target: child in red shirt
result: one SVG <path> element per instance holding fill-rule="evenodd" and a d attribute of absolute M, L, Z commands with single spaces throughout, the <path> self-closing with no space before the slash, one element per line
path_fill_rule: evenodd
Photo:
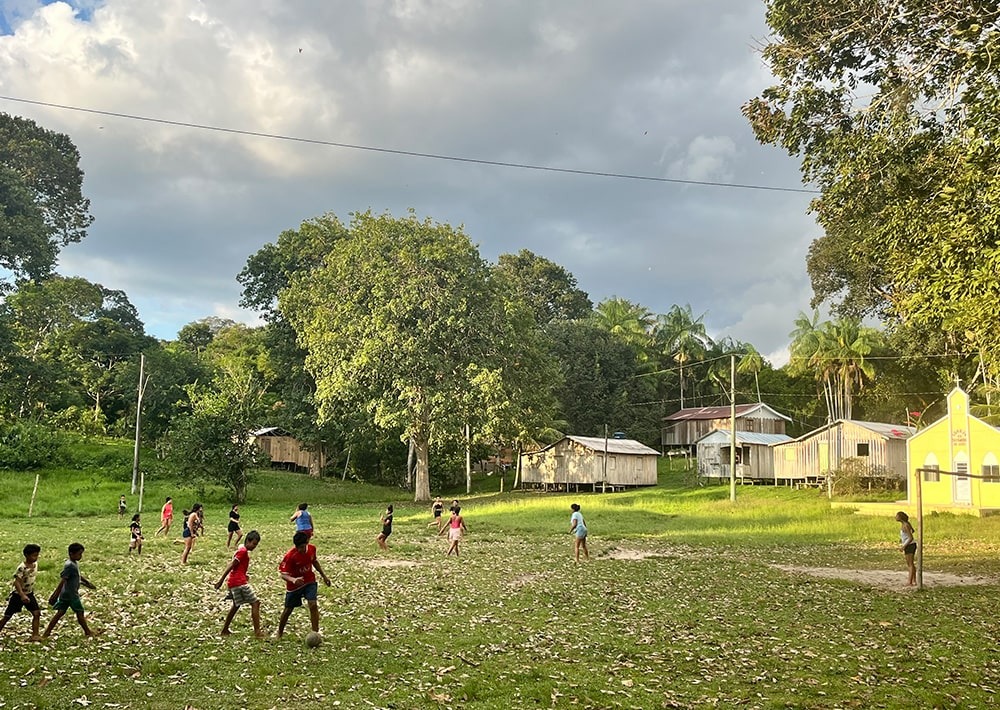
<path fill-rule="evenodd" d="M 308 542 L 309 538 L 306 532 L 296 532 L 293 538 L 293 547 L 284 557 L 279 566 L 280 577 L 286 582 L 284 609 L 280 618 L 276 637 L 281 638 L 288 619 L 294 608 L 302 606 L 303 600 L 308 604 L 312 631 L 319 632 L 319 614 L 317 602 L 318 586 L 313 568 L 318 571 L 326 585 L 330 586 L 331 582 L 323 570 L 316 556 L 316 548 Z"/>
<path fill-rule="evenodd" d="M 238 547 L 231 562 L 214 586 L 218 590 L 226 579 L 229 592 L 227 596 L 232 599 L 232 606 L 225 619 L 220 635 L 227 636 L 231 634 L 230 625 L 241 605 L 250 605 L 254 633 L 257 638 L 263 638 L 260 621 L 260 603 L 249 583 L 249 576 L 248 571 L 250 560 L 250 552 L 256 548 L 261 538 L 259 531 L 253 530 L 247 534 L 244 545 Z"/>

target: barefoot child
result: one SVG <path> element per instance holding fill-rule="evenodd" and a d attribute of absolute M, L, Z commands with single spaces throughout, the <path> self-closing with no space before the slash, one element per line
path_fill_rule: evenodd
<path fill-rule="evenodd" d="M 118 507 L 118 511 L 119 519 L 123 519 L 127 511 L 127 503 L 125 495 L 121 495 L 119 500 Z"/>
<path fill-rule="evenodd" d="M 235 534 L 235 546 L 239 547 L 239 542 L 243 535 L 240 523 L 239 505 L 234 504 L 229 514 L 229 520 L 227 528 L 228 532 L 226 547 L 228 549 L 233 540 Z"/>
<path fill-rule="evenodd" d="M 218 590 L 225 579 L 232 602 L 232 606 L 225 619 L 220 635 L 227 636 L 231 634 L 230 625 L 241 605 L 250 605 L 254 633 L 257 638 L 262 638 L 260 619 L 260 603 L 249 583 L 249 576 L 248 571 L 250 560 L 250 552 L 256 548 L 261 538 L 259 531 L 253 530 L 247 534 L 244 545 L 239 546 L 234 555 L 232 560 L 214 586 Z"/>
<path fill-rule="evenodd" d="M 319 613 L 317 601 L 318 587 L 313 567 L 319 572 L 325 584 L 330 587 L 331 582 L 323 570 L 316 556 L 316 548 L 309 543 L 309 537 L 305 532 L 299 531 L 293 537 L 293 547 L 284 557 L 279 566 L 280 577 L 286 582 L 286 591 L 283 610 L 275 637 L 281 638 L 290 615 L 294 608 L 302 606 L 303 600 L 308 604 L 312 631 L 319 633 Z"/>
<path fill-rule="evenodd" d="M 195 537 L 201 523 L 201 519 L 198 512 L 202 510 L 202 504 L 196 502 L 191 511 L 183 510 L 184 518 L 182 536 L 184 547 L 182 555 L 182 564 L 187 564 L 188 559 L 195 542 Z"/>
<path fill-rule="evenodd" d="M 570 523 L 570 533 L 574 535 L 574 554 L 575 562 L 578 564 L 581 548 L 584 554 L 585 559 L 589 559 L 589 552 L 587 546 L 587 540 L 588 530 L 581 512 L 579 504 L 573 503 L 571 506 L 572 513 Z"/>
<path fill-rule="evenodd" d="M 140 514 L 133 515 L 130 525 L 130 536 L 129 555 L 134 550 L 136 550 L 137 554 L 141 556 L 141 551 L 143 540 L 141 529 Z"/>
<path fill-rule="evenodd" d="M 78 564 L 84 553 L 85 547 L 79 543 L 71 543 L 68 548 L 68 558 L 60 575 L 60 583 L 48 600 L 56 612 L 49 622 L 41 637 L 47 638 L 55 626 L 65 613 L 67 609 L 71 609 L 75 612 L 77 620 L 87 637 L 94 636 L 85 619 L 85 610 L 79 595 L 79 589 L 81 584 L 92 590 L 97 588 L 80 573 Z"/>
<path fill-rule="evenodd" d="M 382 529 L 381 533 L 377 536 L 377 541 L 381 550 L 386 550 L 388 549 L 386 542 L 392 532 L 393 514 L 393 507 L 390 503 L 381 518 Z"/>
<path fill-rule="evenodd" d="M 433 502 L 432 507 L 432 522 L 428 524 L 428 527 L 435 527 L 439 533 L 443 525 L 442 512 L 443 514 L 444 505 L 440 496 L 437 496 Z"/>
<path fill-rule="evenodd" d="M 154 535 L 155 536 L 163 533 L 164 535 L 169 534 L 169 530 L 173 519 L 173 505 L 171 497 L 167 497 L 161 511 L 161 525 Z"/>
<path fill-rule="evenodd" d="M 313 523 L 311 515 L 307 510 L 308 504 L 304 502 L 299 504 L 295 513 L 291 517 L 289 521 L 295 523 L 296 528 L 296 532 L 303 532 L 311 539 L 314 532 Z"/>
<path fill-rule="evenodd" d="M 456 501 L 451 510 L 451 517 L 447 526 L 441 529 L 438 536 L 443 535 L 447 529 L 450 545 L 445 556 L 449 556 L 454 552 L 455 556 L 459 557 L 459 544 L 463 536 L 463 532 L 467 532 L 467 528 L 461 515 L 461 508 Z"/>
<path fill-rule="evenodd" d="M 23 608 L 32 614 L 32 628 L 30 640 L 39 641 L 40 608 L 34 594 L 34 586 L 37 573 L 37 562 L 40 552 L 40 546 L 36 544 L 28 544 L 23 549 L 24 560 L 17 568 L 13 577 L 13 591 L 9 598 L 7 607 L 0 622 L 0 629 L 4 628 L 13 615 Z"/>
<path fill-rule="evenodd" d="M 900 548 L 904 554 L 904 558 L 908 569 L 908 586 L 914 586 L 916 583 L 916 569 L 914 559 L 917 547 L 913 528 L 906 513 L 901 511 L 895 515 L 895 520 L 900 523 Z"/>

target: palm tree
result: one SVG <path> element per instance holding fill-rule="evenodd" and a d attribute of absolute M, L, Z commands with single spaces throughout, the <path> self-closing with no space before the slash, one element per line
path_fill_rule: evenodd
<path fill-rule="evenodd" d="M 737 373 L 744 374 L 753 373 L 758 402 L 762 403 L 759 384 L 759 372 L 763 369 L 764 359 L 754 346 L 748 343 L 743 343 L 740 347 L 742 355 L 736 366 Z"/>
<path fill-rule="evenodd" d="M 618 337 L 634 348 L 640 360 L 646 360 L 651 338 L 650 334 L 654 323 L 653 313 L 644 306 L 631 302 L 626 299 L 614 296 L 599 303 L 593 313 L 593 321 L 597 326 Z"/>
<path fill-rule="evenodd" d="M 708 335 L 703 321 L 705 313 L 695 318 L 690 305 L 682 307 L 675 305 L 665 314 L 658 316 L 654 332 L 654 340 L 663 354 L 673 359 L 680 367 L 680 407 L 684 409 L 684 366 L 696 358 L 701 359 L 704 355 L 706 348 L 712 344 L 712 340 Z"/>

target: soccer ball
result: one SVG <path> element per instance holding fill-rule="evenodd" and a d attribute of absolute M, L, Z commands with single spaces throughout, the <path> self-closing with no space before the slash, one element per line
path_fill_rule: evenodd
<path fill-rule="evenodd" d="M 321 644 L 322 640 L 322 636 L 318 632 L 314 631 L 310 631 L 305 637 L 305 643 L 307 647 L 313 648 L 317 647 Z"/>

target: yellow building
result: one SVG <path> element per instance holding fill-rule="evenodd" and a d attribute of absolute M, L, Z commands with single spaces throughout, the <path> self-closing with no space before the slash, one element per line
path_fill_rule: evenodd
<path fill-rule="evenodd" d="M 907 441 L 908 477 L 908 499 L 911 506 L 916 504 L 917 476 L 919 472 L 923 506 L 925 511 L 945 511 L 979 516 L 1000 513 L 1000 430 L 969 414 L 969 397 L 961 388 L 956 388 L 947 396 L 948 414 L 916 434 Z"/>

